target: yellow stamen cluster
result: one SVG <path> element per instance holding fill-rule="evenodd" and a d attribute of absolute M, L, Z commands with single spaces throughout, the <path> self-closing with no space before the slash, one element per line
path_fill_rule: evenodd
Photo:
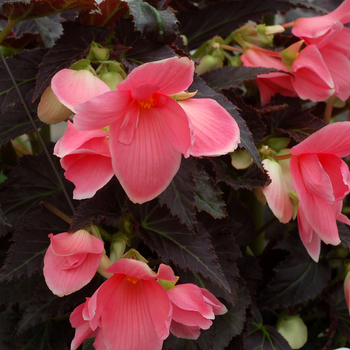
<path fill-rule="evenodd" d="M 139 280 L 140 279 L 130 276 L 128 276 L 126 277 L 127 281 L 128 281 L 134 284 L 136 284 Z"/>
<path fill-rule="evenodd" d="M 150 97 L 145 101 L 138 101 L 139 105 L 143 108 L 150 108 L 154 106 L 154 101 L 152 96 Z"/>

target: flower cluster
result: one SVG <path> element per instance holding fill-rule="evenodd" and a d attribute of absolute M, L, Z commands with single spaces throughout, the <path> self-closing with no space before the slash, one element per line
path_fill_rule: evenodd
<path fill-rule="evenodd" d="M 178 279 L 169 265 L 160 264 L 157 274 L 151 269 L 145 261 L 136 251 L 131 254 L 132 259 L 123 258 L 111 264 L 108 258 L 104 253 L 104 245 L 102 241 L 83 229 L 72 234 L 62 233 L 55 235 L 50 234 L 51 243 L 45 255 L 44 264 L 44 276 L 48 286 L 55 295 L 62 296 L 70 294 L 80 289 L 87 284 L 98 271 L 108 278 L 86 302 L 76 308 L 70 318 L 71 324 L 76 330 L 75 336 L 72 342 L 71 349 L 76 350 L 85 339 L 95 337 L 94 348 L 99 349 L 123 349 L 127 350 L 148 349 L 152 350 L 161 349 L 164 340 L 169 336 L 169 332 L 180 338 L 191 339 L 197 339 L 200 334 L 200 329 L 209 329 L 216 315 L 221 315 L 227 312 L 226 307 L 213 295 L 207 290 L 192 284 L 175 285 Z M 135 256 L 141 259 L 135 261 Z"/>
<path fill-rule="evenodd" d="M 314 102 L 323 101 L 334 95 L 344 102 L 350 95 L 350 83 L 347 77 L 350 73 L 350 49 L 347 43 L 350 36 L 350 29 L 345 27 L 344 24 L 350 22 L 350 1 L 346 0 L 334 11 L 324 16 L 298 19 L 293 23 L 292 33 L 301 40 L 280 52 L 271 51 L 255 46 L 249 46 L 242 55 L 241 59 L 244 65 L 250 67 L 261 67 L 274 68 L 282 72 L 259 75 L 257 82 L 261 96 L 261 102 L 264 106 L 269 103 L 272 96 L 278 93 L 287 96 L 298 96 L 302 99 L 308 99 Z"/>
<path fill-rule="evenodd" d="M 240 133 L 237 123 L 230 114 L 213 99 L 205 98 L 191 98 L 195 93 L 189 94 L 186 90 L 193 81 L 194 63 L 187 58 L 174 57 L 169 59 L 144 64 L 136 68 L 121 82 L 117 85 L 117 90 L 113 91 L 102 81 L 88 70 L 79 70 L 63 69 L 54 76 L 51 83 L 52 90 L 58 101 L 75 113 L 74 124 L 70 124 L 66 133 L 56 145 L 55 154 L 62 159 L 61 164 L 66 171 L 65 176 L 75 184 L 74 198 L 79 199 L 92 197 L 98 189 L 104 186 L 114 174 L 118 179 L 131 200 L 136 203 L 142 203 L 152 199 L 165 190 L 179 169 L 182 156 L 218 156 L 234 151 L 240 141 Z"/>

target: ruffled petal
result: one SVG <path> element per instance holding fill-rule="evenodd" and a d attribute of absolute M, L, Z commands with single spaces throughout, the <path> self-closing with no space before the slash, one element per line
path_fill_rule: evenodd
<path fill-rule="evenodd" d="M 193 284 L 181 284 L 173 287 L 168 290 L 168 295 L 171 302 L 175 305 L 184 310 L 191 311 L 195 311 L 200 313 L 204 317 L 210 319 L 214 319 L 215 317 L 214 313 L 211 307 L 207 306 L 205 302 L 200 288 Z"/>
<path fill-rule="evenodd" d="M 205 302 L 207 304 L 211 307 L 214 313 L 214 315 L 222 315 L 228 312 L 228 311 L 225 305 L 220 302 L 213 294 L 206 289 L 204 288 L 200 288 L 201 291 Z"/>
<path fill-rule="evenodd" d="M 331 75 L 323 59 L 321 54 L 315 45 L 310 45 L 303 49 L 299 54 L 293 63 L 291 73 L 296 77 L 292 81 L 293 86 L 298 95 L 302 99 L 309 99 L 314 102 L 324 101 L 334 94 L 335 90 L 335 86 Z"/>
<path fill-rule="evenodd" d="M 336 219 L 338 215 L 336 212 L 336 207 L 337 203 L 331 204 L 324 201 L 318 198 L 308 191 L 305 185 L 301 169 L 299 157 L 292 157 L 290 164 L 292 177 L 300 201 L 299 205 L 302 205 L 304 217 L 308 223 L 320 238 L 327 244 L 338 245 L 340 242 L 338 230 L 336 223 Z"/>
<path fill-rule="evenodd" d="M 350 174 L 348 165 L 342 160 L 338 157 L 334 155 L 328 154 L 318 154 L 317 156 L 321 165 L 323 169 L 328 175 L 332 185 L 333 191 L 333 196 L 335 201 L 339 201 L 343 199 L 348 194 L 350 190 L 349 179 Z"/>
<path fill-rule="evenodd" d="M 342 4 L 333 11 L 325 15 L 321 16 L 305 18 L 300 18 L 295 21 L 292 31 L 293 35 L 294 35 L 300 38 L 316 38 L 321 36 L 327 33 L 332 27 L 335 22 L 339 21 L 343 23 L 348 23 L 350 20 L 350 0 L 345 0 Z"/>
<path fill-rule="evenodd" d="M 200 327 L 196 326 L 187 326 L 183 324 L 177 322 L 173 320 L 170 327 L 170 332 L 175 336 L 179 338 L 195 340 L 199 338 L 200 334 Z"/>
<path fill-rule="evenodd" d="M 315 196 L 322 200 L 326 201 L 330 203 L 334 203 L 335 201 L 333 190 L 332 183 L 327 173 L 323 169 L 318 157 L 316 154 L 304 154 L 299 157 L 299 162 L 301 174 L 304 183 L 307 190 Z"/>
<path fill-rule="evenodd" d="M 289 196 L 289 190 L 284 180 L 281 167 L 278 162 L 268 159 L 264 159 L 262 163 L 267 171 L 270 178 L 271 178 L 271 182 L 268 186 L 261 188 L 266 198 L 268 204 L 271 210 L 281 223 L 286 223 L 290 221 L 293 215 L 293 205 Z"/>
<path fill-rule="evenodd" d="M 173 312 L 172 316 L 173 320 L 184 325 L 194 327 L 192 326 L 197 326 L 201 328 L 202 329 L 208 329 L 211 327 L 212 323 L 211 319 L 206 318 L 202 316 L 200 312 L 194 311 L 190 311 L 180 308 L 174 304 L 172 304 L 173 308 Z"/>
<path fill-rule="evenodd" d="M 52 249 L 55 255 L 65 256 L 74 254 L 79 253 L 91 253 L 98 254 L 103 253 L 104 249 L 104 245 L 102 241 L 88 232 L 84 230 L 80 230 L 73 233 L 66 233 L 66 232 L 54 235 L 50 234 Z"/>
<path fill-rule="evenodd" d="M 73 111 L 75 111 L 75 106 L 80 104 L 106 92 L 111 91 L 107 84 L 87 70 L 76 71 L 71 69 L 62 69 L 52 77 L 51 86 L 53 91 L 58 100 L 68 108 Z"/>
<path fill-rule="evenodd" d="M 343 122 L 338 122 L 331 124 L 329 124 L 314 133 L 298 144 L 290 149 L 290 153 L 294 155 L 300 155 L 306 153 L 314 153 L 333 154 L 341 158 L 342 158 L 350 154 L 350 122 L 345 121 Z"/>
<path fill-rule="evenodd" d="M 76 106 L 76 114 L 74 117 L 74 124 L 76 128 L 81 131 L 94 130 L 102 128 L 123 119 L 128 110 L 132 100 L 130 91 L 122 91 L 119 90 L 115 91 L 111 91 L 97 97 L 93 98 L 86 102 Z"/>
<path fill-rule="evenodd" d="M 104 145 L 104 150 L 101 152 L 100 150 L 96 151 L 96 146 L 99 146 L 95 144 L 92 146 L 86 148 L 93 150 L 97 153 L 108 155 L 110 154 L 108 145 L 104 141 L 108 135 L 108 132 L 104 130 L 95 130 L 84 132 L 77 130 L 72 122 L 68 120 L 67 125 L 67 129 L 61 138 L 57 142 L 54 149 L 54 154 L 61 158 L 73 152 L 85 144 L 92 139 L 97 139 L 100 143 Z"/>
<path fill-rule="evenodd" d="M 47 87 L 42 96 L 40 102 L 38 106 L 38 118 L 42 121 L 48 124 L 56 124 L 66 120 L 72 115 L 72 111 L 65 106 L 59 101 L 58 101 L 53 92 L 51 86 Z"/>
<path fill-rule="evenodd" d="M 176 138 L 163 116 L 154 109 L 152 113 L 145 110 L 142 116 L 140 116 L 139 123 L 133 142 L 129 145 L 125 145 L 119 142 L 117 137 L 120 123 L 111 125 L 110 128 L 110 147 L 114 172 L 131 201 L 135 203 L 143 203 L 154 198 L 166 189 L 177 172 L 180 166 L 181 160 L 181 152 L 175 148 Z"/>
<path fill-rule="evenodd" d="M 191 121 L 193 126 L 195 137 L 194 143 L 191 151 L 191 155 L 196 157 L 203 156 L 218 156 L 232 152 L 236 149 L 240 140 L 240 131 L 236 121 L 226 110 L 213 99 L 193 99 L 193 98 L 178 102 L 183 109 L 184 109 Z"/>
<path fill-rule="evenodd" d="M 303 211 L 303 210 L 300 204 L 298 207 L 298 217 L 297 215 L 298 220 L 299 234 L 302 241 L 308 253 L 312 259 L 316 262 L 318 262 L 320 253 L 321 245 L 321 240 L 318 235 L 314 232 L 312 228 L 308 223 Z"/>
<path fill-rule="evenodd" d="M 75 186 L 73 193 L 73 199 L 84 199 L 93 197 L 97 191 L 107 184 L 110 181 L 114 174 L 111 158 L 94 154 L 75 154 L 64 157 L 61 161 L 61 166 L 66 170 L 64 174 L 65 178 L 73 183 Z"/>
<path fill-rule="evenodd" d="M 193 80 L 194 68 L 194 62 L 185 57 L 174 57 L 158 61 L 146 63 L 134 69 L 123 82 L 118 84 L 118 90 L 127 90 L 131 91 L 136 87 L 142 86 L 144 84 L 149 84 L 152 86 L 157 86 L 158 88 L 157 92 L 166 95 L 170 95 L 175 94 L 187 89 L 191 84 Z"/>
<path fill-rule="evenodd" d="M 158 273 L 155 273 L 148 265 L 143 262 L 131 259 L 120 259 L 114 263 L 104 271 L 110 273 L 121 274 L 130 276 L 134 277 L 138 279 L 147 280 L 154 280 L 158 278 L 167 280 L 172 281 L 176 281 L 175 275 L 171 267 L 167 266 L 163 264 L 160 265 Z"/>
<path fill-rule="evenodd" d="M 348 78 L 347 78 L 350 74 L 350 63 L 349 58 L 342 53 L 335 50 L 331 48 L 326 47 L 320 50 L 321 54 L 325 63 L 326 64 L 334 82 L 335 90 L 335 94 L 340 100 L 344 101 L 348 99 L 350 95 L 350 82 Z"/>

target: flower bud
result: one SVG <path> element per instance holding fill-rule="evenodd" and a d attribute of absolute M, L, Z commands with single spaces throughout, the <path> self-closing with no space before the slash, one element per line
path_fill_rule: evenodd
<path fill-rule="evenodd" d="M 279 318 L 276 326 L 277 330 L 287 341 L 292 349 L 299 349 L 304 346 L 307 340 L 308 335 L 306 326 L 302 320 L 299 316 L 288 316 L 282 314 Z"/>
<path fill-rule="evenodd" d="M 119 238 L 112 242 L 110 249 L 110 259 L 112 263 L 113 263 L 118 260 L 122 257 L 125 251 L 126 245 L 126 243 L 128 239 L 125 235 L 120 232 L 117 235 L 121 238 Z"/>
<path fill-rule="evenodd" d="M 99 78 L 109 86 L 109 88 L 113 91 L 117 90 L 117 85 L 124 80 L 122 76 L 118 73 L 114 72 L 105 72 L 107 73 L 102 73 L 98 75 L 98 79 Z"/>
<path fill-rule="evenodd" d="M 269 147 L 277 152 L 287 147 L 290 142 L 291 139 L 287 137 L 281 137 L 277 138 L 270 138 L 268 141 L 268 145 Z"/>
<path fill-rule="evenodd" d="M 114 275 L 111 273 L 107 273 L 103 271 L 110 266 L 111 266 L 111 262 L 107 255 L 105 253 L 102 257 L 100 264 L 97 270 L 97 272 L 101 274 L 103 277 L 108 278 L 112 276 Z"/>
<path fill-rule="evenodd" d="M 109 49 L 102 46 L 102 45 L 95 42 L 92 42 L 90 46 L 90 49 L 88 55 L 86 56 L 87 58 L 88 59 L 95 63 L 100 61 L 104 61 L 108 60 L 109 56 Z"/>
<path fill-rule="evenodd" d="M 42 121 L 47 124 L 56 124 L 67 120 L 71 116 L 73 112 L 65 106 L 57 99 L 52 90 L 51 86 L 48 86 L 44 92 L 39 103 L 37 112 L 38 114 L 38 118 Z"/>
<path fill-rule="evenodd" d="M 230 153 L 231 159 L 231 163 L 234 168 L 239 169 L 245 169 L 249 167 L 253 162 L 253 160 L 251 156 L 244 150 L 240 151 L 237 151 Z"/>
<path fill-rule="evenodd" d="M 215 57 L 210 55 L 205 55 L 201 60 L 199 65 L 197 66 L 195 70 L 198 75 L 199 75 L 214 69 L 223 67 L 223 62 L 219 57 Z"/>

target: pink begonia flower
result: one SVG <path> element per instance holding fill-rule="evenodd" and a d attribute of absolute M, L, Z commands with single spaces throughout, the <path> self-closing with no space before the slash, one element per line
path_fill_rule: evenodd
<path fill-rule="evenodd" d="M 91 281 L 97 270 L 104 252 L 104 245 L 102 241 L 85 230 L 80 230 L 74 233 L 48 234 L 52 242 L 46 252 L 44 259 L 44 267 L 43 271 L 45 280 L 48 287 L 53 293 L 61 297 L 72 293 L 80 289 Z"/>
<path fill-rule="evenodd" d="M 66 170 L 64 174 L 66 178 L 74 183 L 76 187 L 73 193 L 73 199 L 82 199 L 92 197 L 96 192 L 100 188 L 107 184 L 114 174 L 109 147 L 108 132 L 102 129 L 82 132 L 77 130 L 72 122 L 68 121 L 68 127 L 66 131 L 56 144 L 54 150 L 54 154 L 61 158 L 61 166 Z"/>
<path fill-rule="evenodd" d="M 321 42 L 325 37 L 333 35 L 334 31 L 339 31 L 344 23 L 350 23 L 350 0 L 345 0 L 340 6 L 333 11 L 325 15 L 321 16 L 312 17 L 304 18 L 298 18 L 294 23 L 292 30 L 293 35 L 305 40 L 306 44 L 317 44 Z"/>
<path fill-rule="evenodd" d="M 262 188 L 263 193 L 270 208 L 274 215 L 278 218 L 280 222 L 285 223 L 289 222 L 293 216 L 293 205 L 289 193 L 290 190 L 294 190 L 294 185 L 287 179 L 291 180 L 290 173 L 288 175 L 287 173 L 289 169 L 289 164 L 282 167 L 281 164 L 285 163 L 285 162 L 289 163 L 290 160 L 284 160 L 280 162 L 273 160 L 268 159 L 264 159 L 262 163 L 268 174 L 271 179 L 271 183 L 269 185 Z"/>
<path fill-rule="evenodd" d="M 123 82 L 118 84 L 118 90 L 107 92 L 75 107 L 76 114 L 74 118 L 75 127 L 81 131 L 96 130 L 109 125 L 110 149 L 114 172 L 130 199 L 136 203 L 142 203 L 154 198 L 166 189 L 177 172 L 180 166 L 182 153 L 185 157 L 194 156 L 218 156 L 234 151 L 240 141 L 240 133 L 237 123 L 229 113 L 214 100 L 206 98 L 200 99 L 189 99 L 178 102 L 170 96 L 180 93 L 189 87 L 193 80 L 194 64 L 190 59 L 174 57 L 169 59 L 144 64 L 134 69 Z M 66 88 L 64 77 L 58 77 L 52 86 L 57 97 L 62 102 L 62 96 L 68 97 L 71 92 Z M 75 181 L 85 181 L 83 174 Z"/>
<path fill-rule="evenodd" d="M 193 284 L 180 284 L 170 288 L 167 292 L 173 308 L 172 320 L 170 328 L 170 332 L 177 337 L 188 339 L 197 339 L 200 334 L 200 329 L 209 329 L 215 316 L 225 314 L 227 311 L 226 307 L 211 293 L 207 290 L 199 287 Z"/>
<path fill-rule="evenodd" d="M 91 298 L 74 310 L 70 318 L 71 324 L 76 330 L 71 346 L 71 350 L 76 350 L 86 338 L 95 337 L 94 347 L 98 350 L 104 349 L 133 350 L 161 350 L 164 339 L 168 338 L 172 314 L 172 307 L 167 292 L 157 280 L 158 278 L 174 282 L 176 278 L 170 266 L 160 264 L 157 274 L 151 270 L 145 262 L 129 259 L 120 259 L 104 271 L 115 274 L 104 282 Z"/>
<path fill-rule="evenodd" d="M 292 84 L 292 76 L 288 74 L 271 72 L 273 73 L 258 75 L 256 80 L 260 91 L 261 104 L 264 105 L 268 104 L 273 96 L 278 93 L 284 96 L 294 97 L 298 96 Z M 283 64 L 281 59 L 253 49 L 248 49 L 241 55 L 241 59 L 244 65 L 248 67 L 259 67 L 274 68 L 282 71 L 289 72 L 286 66 Z"/>
<path fill-rule="evenodd" d="M 336 220 L 350 225 L 350 221 L 345 215 L 341 214 L 342 201 L 350 190 L 350 180 L 349 169 L 346 163 L 340 159 L 350 154 L 350 122 L 339 122 L 325 126 L 297 145 L 290 149 L 290 153 L 293 155 L 290 161 L 290 168 L 293 181 L 299 199 L 298 212 L 298 221 L 301 240 L 312 258 L 317 262 L 319 257 L 321 240 L 327 244 L 338 245 L 340 241 Z"/>

